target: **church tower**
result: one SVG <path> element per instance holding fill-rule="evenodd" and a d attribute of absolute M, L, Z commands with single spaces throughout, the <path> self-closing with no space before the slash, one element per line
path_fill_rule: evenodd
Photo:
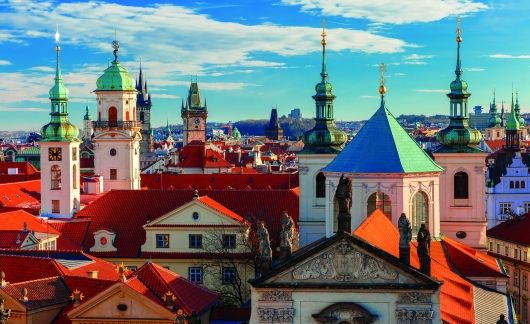
<path fill-rule="evenodd" d="M 83 127 L 82 140 L 86 142 L 90 142 L 93 132 L 93 126 L 92 124 L 93 120 L 89 110 L 89 106 L 86 106 L 84 118 L 83 116 Z"/>
<path fill-rule="evenodd" d="M 59 34 L 57 31 L 56 36 L 56 70 L 54 86 L 49 90 L 49 96 L 51 103 L 51 122 L 41 128 L 42 138 L 40 142 L 41 186 L 41 215 L 46 217 L 65 218 L 71 218 L 74 212 L 78 211 L 80 204 L 79 175 L 79 129 L 69 122 L 68 107 L 68 90 L 64 85 L 61 73 L 59 57 L 60 57 Z"/>
<path fill-rule="evenodd" d="M 96 96 L 97 104 L 97 121 L 93 122 L 94 127 L 95 167 L 95 174 L 104 177 L 104 191 L 115 189 L 140 189 L 140 170 L 139 159 L 141 135 L 141 124 L 137 119 L 137 92 L 134 81 L 125 68 L 122 67 L 118 59 L 119 42 L 115 40 L 112 44 L 114 49 L 114 59 L 111 64 L 97 80 Z"/>
<path fill-rule="evenodd" d="M 437 135 L 437 139 L 441 146 L 433 152 L 436 162 L 445 169 L 440 178 L 440 207 L 441 212 L 440 219 L 441 233 L 475 248 L 485 249 L 486 245 L 486 233 L 487 223 L 485 215 L 485 159 L 487 154 L 478 147 L 482 137 L 479 131 L 470 127 L 468 123 L 468 98 L 472 95 L 468 91 L 468 83 L 461 78 L 462 74 L 460 54 L 460 50 L 462 41 L 460 23 L 459 17 L 456 40 L 457 44 L 457 56 L 455 73 L 456 79 L 450 83 L 450 91 L 447 95 L 450 100 L 450 122 L 448 127 L 440 131 Z"/>
<path fill-rule="evenodd" d="M 485 131 L 486 136 L 485 137 L 486 140 L 493 140 L 504 139 L 505 134 L 505 130 L 502 126 L 503 121 L 502 120 L 502 116 L 498 113 L 496 104 L 495 91 L 493 94 L 493 101 L 490 105 L 489 116 L 490 114 L 489 121 L 488 119 L 489 124 Z"/>
<path fill-rule="evenodd" d="M 316 106 L 315 127 L 304 134 L 304 149 L 298 154 L 299 164 L 300 190 L 300 215 L 299 224 L 301 245 L 305 245 L 325 235 L 326 229 L 326 178 L 321 169 L 330 163 L 342 149 L 347 139 L 347 134 L 335 127 L 333 115 L 333 104 L 335 97 L 332 92 L 332 86 L 328 79 L 326 60 L 326 32 L 323 28 L 321 41 L 322 49 L 322 57 L 321 80 L 315 87 L 316 92 L 313 96 Z"/>
<path fill-rule="evenodd" d="M 206 100 L 203 107 L 199 89 L 197 82 L 191 82 L 187 98 L 185 104 L 183 101 L 181 108 L 181 116 L 183 120 L 183 146 L 187 145 L 190 141 L 197 141 L 206 142 L 206 123 L 208 114 Z"/>
<path fill-rule="evenodd" d="M 140 154 L 151 152 L 151 129 L 150 116 L 152 104 L 151 95 L 148 91 L 147 85 L 147 81 L 145 80 L 141 64 L 140 62 L 140 67 L 138 79 L 136 83 L 137 97 L 137 119 L 141 124 L 141 131 L 142 139 L 140 142 Z"/>

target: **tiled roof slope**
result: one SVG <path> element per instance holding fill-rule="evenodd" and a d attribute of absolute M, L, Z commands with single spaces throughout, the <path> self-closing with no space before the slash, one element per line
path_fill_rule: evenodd
<path fill-rule="evenodd" d="M 511 219 L 509 219 L 487 230 L 487 236 L 490 238 L 497 239 L 522 245 L 526 246 L 530 246 L 530 214 L 525 214 L 524 216 Z"/>
<path fill-rule="evenodd" d="M 57 250 L 81 250 L 83 246 L 83 243 L 87 234 L 90 223 L 90 219 L 75 219 L 71 220 L 48 220 L 49 225 L 57 230 L 61 234 L 57 240 Z"/>
<path fill-rule="evenodd" d="M 442 282 L 440 296 L 441 317 L 444 323 L 475 323 L 474 287 L 472 283 L 453 271 L 452 265 L 464 273 L 476 275 L 485 273 L 489 274 L 496 273 L 503 275 L 500 269 L 496 271 L 489 266 L 497 262 L 490 256 L 480 253 L 485 262 L 468 262 L 472 254 L 453 240 L 444 239 L 444 241 L 431 241 L 431 273 L 433 277 Z M 397 229 L 392 223 L 380 210 L 376 210 L 355 230 L 354 234 L 395 256 L 399 257 L 399 233 Z M 419 270 L 419 261 L 416 244 L 414 241 L 411 245 L 411 266 Z M 450 249 L 458 249 L 458 251 L 445 252 L 443 244 Z M 466 254 L 465 258 L 460 254 Z M 473 267 L 467 270 L 466 267 Z"/>
<path fill-rule="evenodd" d="M 27 231 L 25 232 L 21 230 L 0 230 L 0 249 L 20 249 L 22 246 L 22 244 L 30 233 Z"/>
<path fill-rule="evenodd" d="M 1 289 L 13 298 L 20 301 L 23 306 L 30 310 L 66 303 L 70 302 L 70 291 L 64 282 L 61 277 L 56 276 L 56 277 L 38 279 L 6 285 L 6 287 L 0 288 Z M 26 288 L 28 293 L 27 296 L 27 301 L 22 301 L 24 288 Z"/>
<path fill-rule="evenodd" d="M 211 308 L 212 305 L 216 303 L 219 298 L 219 294 L 213 292 L 199 285 L 192 283 L 179 275 L 151 262 L 147 262 L 131 275 L 138 278 L 145 286 L 149 287 L 151 293 L 158 297 L 158 301 L 162 303 L 161 297 L 168 291 L 173 293 L 176 298 L 176 303 L 181 307 L 189 314 L 195 313 L 200 314 L 207 309 Z"/>
<path fill-rule="evenodd" d="M 0 184 L 0 207 L 12 207 L 28 209 L 36 209 L 40 208 L 40 180 L 33 180 L 31 181 L 25 181 L 21 182 Z"/>
<path fill-rule="evenodd" d="M 145 243 L 145 231 L 142 226 L 175 209 L 192 200 L 194 194 L 193 190 L 118 190 L 109 192 L 76 214 L 77 219 L 88 218 L 92 220 L 83 247 L 86 251 L 94 245 L 94 238 L 92 234 L 99 229 L 112 229 L 116 234 L 114 245 L 118 252 L 94 253 L 95 255 L 109 257 L 140 257 L 140 246 Z M 245 218 L 250 214 L 259 221 L 264 221 L 270 233 L 273 247 L 280 243 L 281 215 L 286 210 L 296 223 L 298 223 L 298 214 L 299 192 L 292 190 L 198 190 L 201 196 L 205 195 L 237 214 Z M 144 253 L 142 257 L 150 257 Z"/>
<path fill-rule="evenodd" d="M 3 212 L 0 213 L 0 231 L 7 230 L 22 230 L 24 227 L 24 223 L 27 225 L 27 230 L 32 231 L 39 233 L 46 233 L 54 235 L 58 235 L 59 233 L 56 229 L 51 226 L 44 220 L 34 216 L 26 211 L 20 210 L 15 210 L 17 211 Z"/>
<path fill-rule="evenodd" d="M 381 106 L 365 124 L 354 138 L 335 158 L 329 165 L 325 167 L 323 171 L 346 173 L 406 173 L 429 172 L 440 172 L 444 169 L 436 164 L 431 158 L 401 126 L 387 108 L 382 100 Z"/>

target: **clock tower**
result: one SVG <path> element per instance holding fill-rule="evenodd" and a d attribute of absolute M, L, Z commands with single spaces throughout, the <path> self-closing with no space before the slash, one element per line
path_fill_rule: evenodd
<path fill-rule="evenodd" d="M 185 103 L 182 103 L 181 114 L 183 121 L 183 145 L 187 145 L 190 141 L 200 141 L 205 142 L 206 138 L 206 134 L 207 106 L 206 102 L 202 106 L 201 98 L 197 82 L 192 82 L 189 90 L 187 99 Z"/>
<path fill-rule="evenodd" d="M 140 142 L 142 138 L 141 131 L 142 124 L 137 119 L 137 93 L 134 80 L 120 63 L 118 59 L 119 42 L 115 40 L 112 44 L 114 49 L 114 59 L 111 64 L 97 80 L 96 96 L 97 104 L 97 121 L 93 122 L 94 133 L 93 140 L 95 151 L 94 169 L 96 175 L 103 176 L 104 182 L 104 191 L 109 191 L 113 189 L 140 189 Z"/>
<path fill-rule="evenodd" d="M 80 142 L 78 138 L 79 129 L 69 122 L 68 109 L 68 91 L 63 82 L 60 67 L 59 56 L 60 52 L 59 39 L 59 33 L 56 32 L 56 70 L 54 86 L 49 90 L 49 96 L 51 103 L 51 122 L 41 128 L 40 154 L 41 174 L 41 215 L 46 217 L 63 218 L 71 218 L 75 212 L 79 210 L 80 203 L 79 174 L 79 146 Z"/>

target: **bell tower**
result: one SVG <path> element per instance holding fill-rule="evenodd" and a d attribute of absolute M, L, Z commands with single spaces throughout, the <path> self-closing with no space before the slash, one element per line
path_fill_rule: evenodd
<path fill-rule="evenodd" d="M 197 82 L 191 82 L 187 98 L 185 104 L 183 101 L 181 108 L 181 116 L 183 120 L 183 145 L 187 145 L 191 141 L 197 141 L 206 142 L 206 123 L 208 114 L 206 100 L 203 107 L 199 89 Z"/>
<path fill-rule="evenodd" d="M 69 122 L 68 107 L 68 91 L 64 84 L 62 77 L 59 58 L 60 57 L 59 34 L 57 30 L 56 35 L 56 70 L 54 86 L 49 90 L 49 96 L 51 103 L 51 122 L 41 128 L 42 138 L 40 142 L 41 188 L 41 215 L 46 217 L 63 218 L 71 218 L 75 212 L 79 210 L 80 203 L 79 176 L 79 129 Z"/>
<path fill-rule="evenodd" d="M 141 123 L 137 119 L 137 92 L 134 81 L 125 68 L 123 68 L 118 59 L 119 42 L 115 40 L 112 44 L 114 49 L 114 59 L 111 64 L 97 80 L 96 96 L 97 104 L 97 121 L 93 122 L 94 134 L 93 138 L 95 153 L 94 169 L 96 175 L 103 176 L 104 182 L 104 191 L 115 189 L 140 189 L 140 159 Z"/>

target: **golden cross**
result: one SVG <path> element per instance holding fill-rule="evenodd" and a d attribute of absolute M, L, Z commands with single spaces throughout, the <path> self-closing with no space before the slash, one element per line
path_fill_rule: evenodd
<path fill-rule="evenodd" d="M 461 18 L 459 15 L 457 18 L 457 37 L 456 39 L 459 44 L 462 40 L 461 33 L 462 35 L 461 24 Z"/>
<path fill-rule="evenodd" d="M 381 85 L 384 85 L 385 83 L 385 79 L 386 65 L 383 63 L 381 63 L 380 66 L 381 79 L 380 81 Z"/>

